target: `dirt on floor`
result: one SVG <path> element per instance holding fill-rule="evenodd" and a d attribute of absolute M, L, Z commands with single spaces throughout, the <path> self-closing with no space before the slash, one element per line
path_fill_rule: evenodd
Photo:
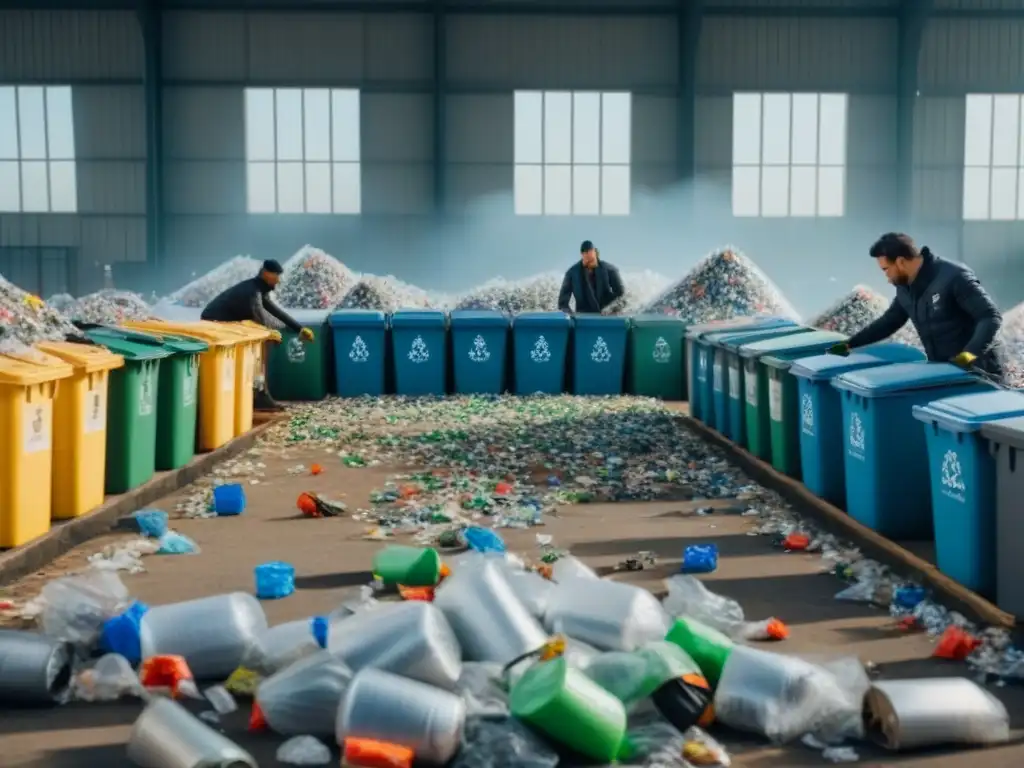
<path fill-rule="evenodd" d="M 678 571 L 683 548 L 692 543 L 715 543 L 720 553 L 719 569 L 703 578 L 711 589 L 739 601 L 751 620 L 776 616 L 790 625 L 791 637 L 770 649 L 800 654 L 856 655 L 883 678 L 968 675 L 965 665 L 929 659 L 934 643 L 924 635 L 901 631 L 883 610 L 833 599 L 842 586 L 833 575 L 822 573 L 819 556 L 783 552 L 752 531 L 750 520 L 731 510 L 727 499 L 712 514 L 696 514 L 707 502 L 665 502 L 567 506 L 547 518 L 544 528 L 501 531 L 511 549 L 528 556 L 537 552 L 536 534 L 544 533 L 603 573 L 614 573 L 621 562 L 643 550 L 656 553 L 659 563 L 650 570 L 618 573 L 615 577 L 660 592 L 664 578 Z M 271 624 L 325 613 L 336 607 L 348 589 L 369 582 L 372 556 L 382 543 L 364 538 L 372 523 L 343 518 L 306 519 L 295 509 L 301 491 L 314 491 L 345 501 L 351 511 L 368 506 L 369 495 L 394 476 L 394 468 L 345 468 L 332 455 L 313 449 L 243 458 L 265 464 L 257 484 L 247 484 L 248 509 L 239 517 L 173 520 L 173 528 L 197 541 L 201 554 L 145 557 L 146 572 L 122 577 L 133 596 L 155 605 L 233 591 L 253 592 L 253 567 L 268 560 L 285 560 L 296 567 L 296 592 L 288 598 L 263 603 Z M 139 705 L 128 701 L 113 705 L 77 704 L 46 711 L 6 710 L 0 717 L 0 765 L 9 768 L 119 768 L 130 765 L 123 749 Z M 1015 687 L 991 688 L 1011 711 L 1014 744 L 979 753 L 962 750 L 897 756 L 858 744 L 861 765 L 963 766 L 969 761 L 982 766 L 1024 766 L 1024 690 Z M 715 731 L 732 752 L 734 765 L 756 768 L 827 765 L 819 752 L 802 747 L 770 748 L 755 739 Z M 34 596 L 48 579 L 86 567 L 88 555 L 138 537 L 128 533 L 112 533 L 75 550 L 42 571 L 2 591 L 0 598 L 19 603 Z M 274 755 L 281 738 L 246 733 L 249 705 L 243 701 L 240 711 L 224 719 L 226 733 L 252 752 L 262 767 L 277 765 Z M 154 505 L 169 512 L 196 493 L 191 487 Z M 296 468 L 321 462 L 326 470 L 316 477 Z"/>

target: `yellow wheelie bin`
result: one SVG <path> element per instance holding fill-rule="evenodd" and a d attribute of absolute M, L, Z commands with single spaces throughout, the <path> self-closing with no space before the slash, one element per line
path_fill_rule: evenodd
<path fill-rule="evenodd" d="M 236 378 L 238 385 L 236 389 L 235 416 L 235 435 L 242 435 L 253 428 L 253 389 L 257 376 L 263 376 L 263 345 L 272 337 L 272 331 L 254 322 L 243 321 L 215 324 L 237 335 L 240 351 L 236 359 L 237 363 Z"/>
<path fill-rule="evenodd" d="M 71 365 L 74 374 L 59 387 L 55 402 L 54 421 L 52 503 L 51 518 L 62 519 L 78 517 L 103 503 L 106 466 L 106 449 L 108 382 L 110 371 L 123 367 L 125 359 L 101 346 L 64 342 L 44 342 L 36 345 L 38 349 Z"/>
<path fill-rule="evenodd" d="M 167 322 L 156 320 L 141 321 L 125 321 L 123 327 L 159 334 L 170 334 L 200 339 L 208 344 L 208 351 L 199 354 L 199 424 L 197 446 L 198 451 L 212 451 L 230 441 L 235 435 L 235 411 L 237 380 L 237 358 L 244 345 L 244 339 L 237 333 L 225 328 L 223 324 L 204 321 L 188 322 Z"/>
<path fill-rule="evenodd" d="M 49 530 L 51 517 L 51 479 L 53 475 L 53 457 L 54 401 L 61 381 L 74 375 L 72 366 L 54 357 L 36 351 L 28 361 L 28 354 L 17 357 L 0 354 L 0 549 L 19 546 L 44 534 Z"/>

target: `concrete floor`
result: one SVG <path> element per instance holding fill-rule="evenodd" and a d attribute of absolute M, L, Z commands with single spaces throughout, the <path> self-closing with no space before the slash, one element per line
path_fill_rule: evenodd
<path fill-rule="evenodd" d="M 625 558 L 641 550 L 655 551 L 660 559 L 657 569 L 616 576 L 659 591 L 662 578 L 677 571 L 682 550 L 689 543 L 717 543 L 721 559 L 718 571 L 704 578 L 712 589 L 741 602 L 749 619 L 777 616 L 791 627 L 791 637 L 770 649 L 796 653 L 852 654 L 876 665 L 880 675 L 889 678 L 968 674 L 965 665 L 929 659 L 933 645 L 925 636 L 898 631 L 883 610 L 834 600 L 841 585 L 832 575 L 821 574 L 817 556 L 785 553 L 773 548 L 769 539 L 750 534 L 748 520 L 731 513 L 696 516 L 689 501 L 624 505 L 607 504 L 566 507 L 541 530 L 599 570 L 611 570 Z M 294 501 L 302 490 L 314 490 L 345 499 L 351 508 L 366 505 L 369 493 L 383 484 L 392 472 L 379 468 L 346 469 L 324 453 L 310 452 L 267 458 L 267 478 L 248 489 L 250 505 L 243 517 L 176 521 L 174 528 L 196 540 L 203 550 L 199 556 L 154 556 L 146 559 L 147 573 L 123 577 L 132 594 L 151 605 L 236 590 L 251 591 L 253 566 L 269 560 L 286 560 L 297 567 L 297 591 L 292 597 L 264 603 L 271 623 L 323 613 L 336 606 L 345 589 L 368 582 L 371 557 L 381 543 L 362 539 L 366 526 L 349 519 L 298 519 Z M 47 711 L 7 711 L 0 713 L 0 766 L 7 768 L 117 768 L 130 765 L 123 749 L 139 705 L 126 703 L 114 705 L 74 705 Z M 1024 766 L 1024 688 L 992 688 L 1011 712 L 1015 743 L 988 751 L 929 752 L 906 757 L 858 746 L 860 765 L 963 766 L 970 761 L 980 766 Z M 800 747 L 774 750 L 750 738 L 715 731 L 733 754 L 733 765 L 755 768 L 827 765 L 819 753 Z M 243 701 L 241 711 L 226 719 L 226 732 L 251 751 L 264 768 L 278 764 L 273 756 L 280 738 L 245 733 L 249 707 Z M 6 592 L 22 598 L 38 590 L 45 579 L 82 565 L 85 554 L 120 538 L 116 533 L 68 555 L 46 571 Z M 535 531 L 504 531 L 511 549 L 528 554 L 535 550 Z M 319 460 L 328 468 L 319 477 L 289 475 L 290 467 Z M 160 507 L 173 511 L 173 496 Z"/>

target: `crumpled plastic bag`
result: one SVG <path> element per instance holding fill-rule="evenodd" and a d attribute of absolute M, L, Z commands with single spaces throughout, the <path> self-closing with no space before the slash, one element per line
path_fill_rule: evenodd
<path fill-rule="evenodd" d="M 331 750 L 317 738 L 307 735 L 300 735 L 289 739 L 280 745 L 276 754 L 277 761 L 284 764 L 300 766 L 311 766 L 328 764 L 332 758 Z"/>
<path fill-rule="evenodd" d="M 788 635 L 788 629 L 776 619 L 772 618 L 756 622 L 747 622 L 742 607 L 736 601 L 712 592 L 697 578 L 691 575 L 677 574 L 665 580 L 668 593 L 662 604 L 669 615 L 678 617 L 687 616 L 715 629 L 733 639 L 756 640 L 782 639 Z"/>
<path fill-rule="evenodd" d="M 588 677 L 621 701 L 629 712 L 634 712 L 643 705 L 644 710 L 654 709 L 650 697 L 656 690 L 670 680 L 687 675 L 701 675 L 696 663 L 680 647 L 665 641 L 653 641 L 636 650 L 629 652 L 608 652 L 600 654 L 590 662 L 585 671 Z"/>
<path fill-rule="evenodd" d="M 510 768 L 557 768 L 560 756 L 544 741 L 516 719 L 494 720 L 472 718 L 467 720 L 463 735 L 463 746 L 449 768 Z"/>
<path fill-rule="evenodd" d="M 40 597 L 43 603 L 41 626 L 44 633 L 51 637 L 69 642 L 83 649 L 91 649 L 99 637 L 104 623 L 109 619 L 122 613 L 131 601 L 129 592 L 115 572 L 106 570 L 92 569 L 81 574 L 57 579 L 49 582 L 43 587 Z"/>
<path fill-rule="evenodd" d="M 682 733 L 666 720 L 657 718 L 643 718 L 640 722 L 631 722 L 625 741 L 626 759 L 630 765 L 641 765 L 645 768 L 696 768 L 700 767 L 729 768 L 732 760 L 723 746 L 696 725 Z"/>
<path fill-rule="evenodd" d="M 98 659 L 89 667 L 78 672 L 72 685 L 72 696 L 74 700 L 89 702 L 112 702 L 128 696 L 144 698 L 147 694 L 130 662 L 120 654 L 108 653 Z"/>
<path fill-rule="evenodd" d="M 559 582 L 551 595 L 544 622 L 548 631 L 579 639 L 601 650 L 633 650 L 650 641 L 664 639 L 671 623 L 661 604 L 648 591 L 633 585 L 607 579 L 568 577 Z"/>
<path fill-rule="evenodd" d="M 494 719 L 509 718 L 508 695 L 502 684 L 503 669 L 501 664 L 486 662 L 464 662 L 455 692 L 463 698 L 466 704 L 467 716 Z"/>
<path fill-rule="evenodd" d="M 297 661 L 321 650 L 313 632 L 312 619 L 304 619 L 276 625 L 262 632 L 248 648 L 241 665 L 265 676 L 272 675 Z"/>

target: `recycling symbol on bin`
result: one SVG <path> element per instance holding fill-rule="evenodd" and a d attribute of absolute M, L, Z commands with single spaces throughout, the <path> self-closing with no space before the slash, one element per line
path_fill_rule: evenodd
<path fill-rule="evenodd" d="M 548 363 L 551 359 L 551 354 L 547 340 L 543 335 L 539 335 L 530 353 L 531 360 L 535 363 Z"/>
<path fill-rule="evenodd" d="M 365 342 L 358 334 L 353 341 L 348 357 L 351 361 L 358 363 L 364 363 L 368 361 L 369 357 L 369 351 Z"/>
<path fill-rule="evenodd" d="M 671 348 L 664 337 L 658 337 L 654 345 L 652 356 L 655 363 L 665 364 L 671 361 Z"/>
<path fill-rule="evenodd" d="M 592 361 L 596 363 L 606 363 L 611 361 L 611 354 L 605 341 L 602 336 L 598 336 L 593 346 L 590 357 Z"/>
<path fill-rule="evenodd" d="M 487 346 L 486 341 L 481 335 L 477 335 L 473 342 L 473 346 L 469 351 L 468 356 L 471 361 L 477 363 L 483 363 L 490 359 L 490 352 Z"/>
<path fill-rule="evenodd" d="M 413 341 L 407 356 L 410 361 L 415 364 L 426 363 L 429 359 L 429 350 L 421 335 L 417 335 Z"/>
<path fill-rule="evenodd" d="M 866 445 L 866 436 L 863 424 L 859 414 L 854 413 L 851 418 L 849 433 L 849 441 L 850 447 L 856 450 L 863 451 Z"/>
<path fill-rule="evenodd" d="M 964 492 L 966 488 L 963 478 L 962 468 L 957 453 L 952 450 L 947 450 L 943 458 L 941 469 L 941 482 L 943 486 L 953 491 Z"/>
<path fill-rule="evenodd" d="M 812 432 L 814 428 L 814 416 L 813 401 L 810 394 L 804 394 L 801 400 L 801 404 L 802 424 L 804 428 Z"/>

